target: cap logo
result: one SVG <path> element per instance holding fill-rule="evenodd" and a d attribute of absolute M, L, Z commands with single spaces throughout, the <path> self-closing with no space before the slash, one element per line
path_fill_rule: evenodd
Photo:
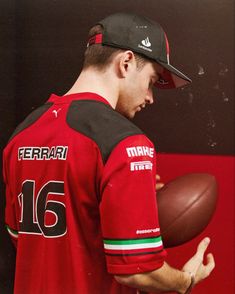
<path fill-rule="evenodd" d="M 141 42 L 144 46 L 149 47 L 151 47 L 151 44 L 148 37 L 145 39 L 141 41 L 143 42 Z"/>
<path fill-rule="evenodd" d="M 140 42 L 142 43 L 137 46 L 140 48 L 146 50 L 150 52 L 152 52 L 152 49 L 149 47 L 151 47 L 151 43 L 149 39 L 149 37 L 148 37 Z"/>

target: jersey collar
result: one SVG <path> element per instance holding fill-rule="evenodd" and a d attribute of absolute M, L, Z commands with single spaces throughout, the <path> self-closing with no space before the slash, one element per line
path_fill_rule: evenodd
<path fill-rule="evenodd" d="M 99 95 L 95 93 L 89 92 L 81 92 L 83 93 L 78 93 L 61 96 L 54 94 L 51 95 L 47 102 L 52 102 L 56 104 L 65 103 L 72 102 L 70 101 L 77 100 L 93 100 L 97 101 L 102 102 L 110 106 L 111 106 L 109 102 L 106 99 Z"/>

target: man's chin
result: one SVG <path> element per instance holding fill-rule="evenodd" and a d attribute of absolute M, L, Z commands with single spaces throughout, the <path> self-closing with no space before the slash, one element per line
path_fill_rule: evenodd
<path fill-rule="evenodd" d="M 122 111 L 116 108 L 117 113 L 118 112 L 125 117 L 129 119 L 133 119 L 136 113 L 135 111 L 129 112 Z"/>
<path fill-rule="evenodd" d="M 126 118 L 131 119 L 133 119 L 136 113 L 137 112 L 132 111 L 134 112 L 123 114 Z"/>
<path fill-rule="evenodd" d="M 132 119 L 134 118 L 136 113 L 135 112 L 133 113 L 127 118 Z"/>

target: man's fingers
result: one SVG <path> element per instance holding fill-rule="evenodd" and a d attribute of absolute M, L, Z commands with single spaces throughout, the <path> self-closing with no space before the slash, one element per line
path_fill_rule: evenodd
<path fill-rule="evenodd" d="M 157 183 L 156 186 L 156 190 L 160 190 L 164 185 L 163 183 Z"/>
<path fill-rule="evenodd" d="M 155 186 L 156 190 L 160 190 L 164 185 L 164 183 L 160 182 L 157 181 L 161 181 L 159 180 L 161 179 L 159 175 L 157 173 L 156 177 L 156 181 L 159 182 L 155 184 L 157 185 Z"/>
<path fill-rule="evenodd" d="M 210 252 L 207 256 L 207 264 L 204 266 L 207 268 L 208 274 L 214 269 L 215 265 L 215 261 L 213 256 Z"/>
<path fill-rule="evenodd" d="M 205 238 L 200 242 L 198 246 L 196 255 L 198 259 L 199 258 L 201 261 L 202 263 L 204 255 L 204 254 L 210 242 L 210 239 L 207 237 Z"/>
<path fill-rule="evenodd" d="M 160 180 L 160 177 L 157 173 L 156 178 L 156 180 Z"/>
<path fill-rule="evenodd" d="M 199 243 L 196 254 L 184 265 L 183 270 L 183 271 L 190 272 L 195 274 L 195 283 L 197 283 L 209 276 L 215 266 L 214 256 L 210 253 L 206 255 L 206 260 L 205 264 L 203 263 L 205 251 L 206 251 L 210 242 L 210 238 L 206 237 Z"/>

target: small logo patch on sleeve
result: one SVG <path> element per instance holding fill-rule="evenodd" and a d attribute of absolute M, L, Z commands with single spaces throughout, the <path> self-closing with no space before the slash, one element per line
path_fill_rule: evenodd
<path fill-rule="evenodd" d="M 154 148 L 153 148 L 146 146 L 136 146 L 134 147 L 130 147 L 126 148 L 126 150 L 128 157 L 146 156 L 150 156 L 148 157 L 152 158 L 154 157 Z"/>
<path fill-rule="evenodd" d="M 141 161 L 137 162 L 131 162 L 130 165 L 130 170 L 133 171 L 148 170 L 152 170 L 152 167 L 153 165 L 151 161 Z"/>

